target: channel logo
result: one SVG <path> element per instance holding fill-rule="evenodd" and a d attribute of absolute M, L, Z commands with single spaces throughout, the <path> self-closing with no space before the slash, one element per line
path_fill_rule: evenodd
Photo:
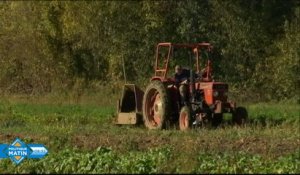
<path fill-rule="evenodd" d="M 31 159 L 39 159 L 44 157 L 48 152 L 48 151 L 44 145 L 40 144 L 26 144 L 18 138 L 17 138 L 10 144 L 0 144 L 0 159 L 3 158 L 10 158 L 14 163 L 18 165 L 19 164 L 26 158 Z"/>

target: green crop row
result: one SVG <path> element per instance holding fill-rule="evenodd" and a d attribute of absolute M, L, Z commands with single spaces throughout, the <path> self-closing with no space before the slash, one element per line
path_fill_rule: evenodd
<path fill-rule="evenodd" d="M 300 161 L 299 152 L 288 156 L 280 157 L 275 160 L 267 160 L 257 155 L 250 155 L 243 153 L 235 153 L 234 155 L 221 153 L 215 154 L 201 154 L 198 158 L 198 166 L 192 171 L 195 173 L 223 173 L 238 174 L 242 173 L 251 174 L 261 173 L 265 174 L 274 173 L 285 173 L 283 174 L 290 173 L 300 173 Z"/>
<path fill-rule="evenodd" d="M 47 155 L 46 157 L 40 160 L 25 160 L 19 165 L 14 165 L 9 159 L 0 160 L 0 172 L 5 173 L 87 173 L 137 173 L 141 174 L 148 173 L 183 173 L 181 169 L 187 165 L 183 164 L 175 168 L 170 164 L 176 156 L 174 150 L 169 147 L 154 148 L 144 152 L 130 152 L 125 154 L 119 155 L 110 148 L 100 147 L 92 152 L 81 152 L 76 149 L 66 149 L 60 152 Z M 240 152 L 231 154 L 229 153 L 199 153 L 197 161 L 194 167 L 185 173 L 251 173 L 300 173 L 300 159 L 299 152 L 287 156 L 276 158 L 275 160 L 265 159 L 257 155 L 252 155 Z"/>
<path fill-rule="evenodd" d="M 8 160 L 0 160 L 0 170 L 6 173 L 74 173 L 116 173 L 120 172 L 139 173 L 156 173 L 160 172 L 161 165 L 166 162 L 170 157 L 170 148 L 154 149 L 150 149 L 148 153 L 135 152 L 131 152 L 125 155 L 119 155 L 114 152 L 109 148 L 99 147 L 94 152 L 86 153 L 79 152 L 79 150 L 73 150 L 67 149 L 56 154 L 52 154 L 48 155 L 45 159 L 39 160 L 25 160 L 22 164 L 18 165 L 13 165 L 13 163 Z"/>

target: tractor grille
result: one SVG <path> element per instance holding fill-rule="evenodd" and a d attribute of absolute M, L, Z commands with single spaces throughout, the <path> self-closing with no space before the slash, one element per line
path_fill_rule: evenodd
<path fill-rule="evenodd" d="M 225 91 L 223 90 L 227 91 L 228 89 L 228 85 L 226 84 L 214 84 L 213 87 L 214 90 L 218 90 Z"/>
<path fill-rule="evenodd" d="M 216 97 L 214 94 L 214 100 L 219 100 L 224 102 L 228 100 L 227 99 L 228 85 L 226 84 L 214 84 L 213 87 L 213 92 L 218 92 L 218 94 Z"/>

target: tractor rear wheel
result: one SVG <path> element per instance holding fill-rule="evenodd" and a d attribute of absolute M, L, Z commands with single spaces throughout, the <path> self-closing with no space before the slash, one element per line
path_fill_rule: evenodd
<path fill-rule="evenodd" d="M 192 125 L 191 112 L 189 107 L 188 106 L 184 106 L 184 108 L 183 106 L 180 112 L 179 121 L 179 126 L 180 130 L 185 131 L 190 129 Z"/>
<path fill-rule="evenodd" d="M 152 81 L 148 86 L 144 94 L 143 101 L 143 118 L 145 126 L 149 129 L 163 129 L 165 128 L 166 120 L 168 119 L 167 116 L 169 113 L 169 100 L 167 90 L 165 86 L 162 82 L 158 81 Z"/>
<path fill-rule="evenodd" d="M 246 108 L 242 107 L 237 107 L 233 113 L 232 120 L 234 124 L 240 125 L 240 126 L 245 124 L 247 122 L 248 118 L 248 114 Z"/>

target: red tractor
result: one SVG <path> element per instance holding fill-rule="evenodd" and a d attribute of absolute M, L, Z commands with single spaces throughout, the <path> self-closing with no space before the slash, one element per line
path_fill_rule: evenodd
<path fill-rule="evenodd" d="M 122 98 L 118 104 L 118 111 L 117 124 L 136 124 L 140 121 L 143 121 L 146 127 L 150 129 L 164 129 L 168 124 L 179 123 L 180 130 L 186 130 L 194 126 L 210 123 L 214 126 L 218 126 L 222 122 L 224 113 L 231 113 L 233 122 L 240 125 L 244 124 L 247 118 L 247 110 L 243 107 L 236 107 L 236 103 L 228 101 L 227 93 L 228 91 L 228 84 L 214 81 L 212 75 L 212 70 L 211 61 L 209 57 L 212 50 L 211 44 L 207 43 L 184 44 L 164 43 L 158 43 L 156 50 L 156 59 L 154 68 L 155 72 L 149 84 L 144 92 L 136 86 L 132 84 L 125 84 Z M 177 84 L 170 68 L 176 64 L 176 61 L 180 64 L 188 65 L 190 76 L 187 86 L 188 88 L 186 96 L 189 103 L 182 103 L 180 96 L 178 84 Z"/>

